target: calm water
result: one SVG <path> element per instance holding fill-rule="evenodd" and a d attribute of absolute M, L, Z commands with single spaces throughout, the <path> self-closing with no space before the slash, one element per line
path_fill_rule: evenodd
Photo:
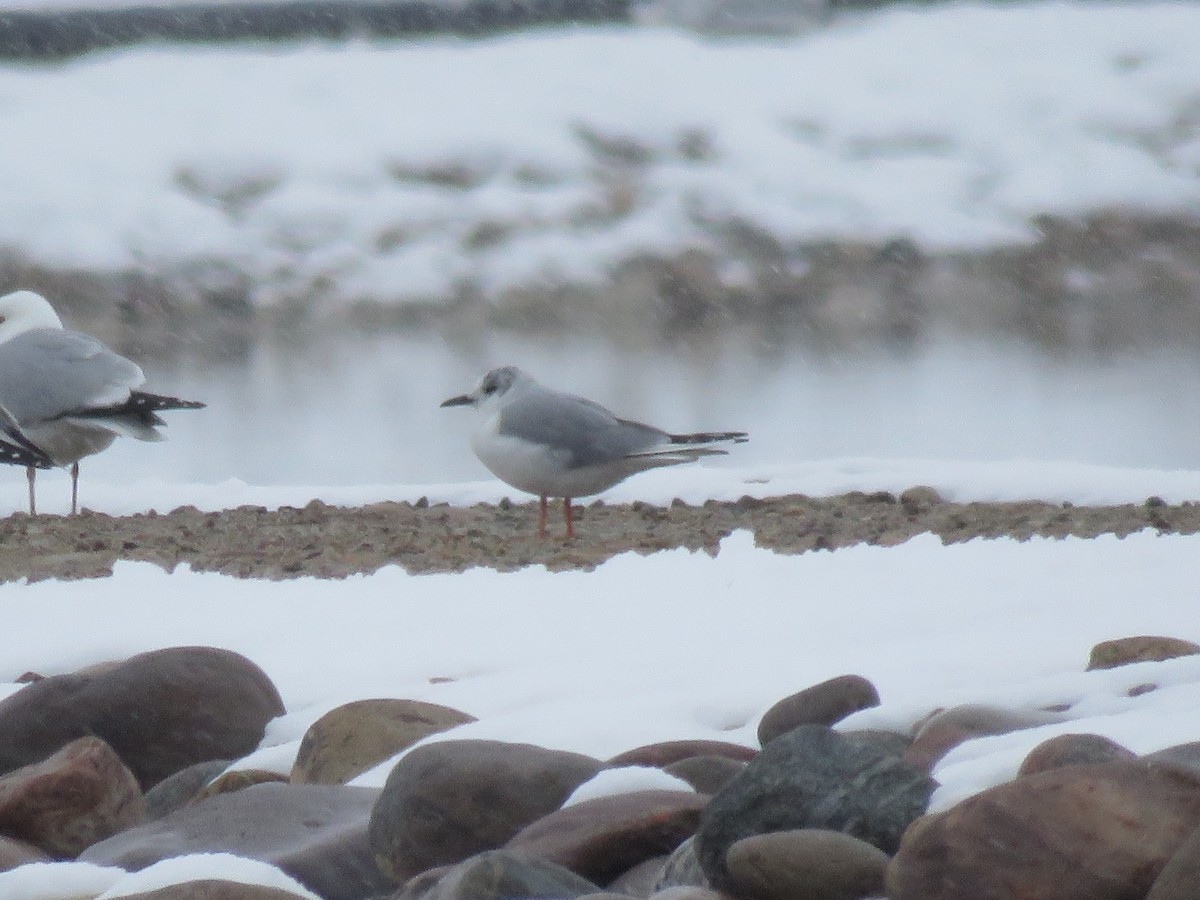
<path fill-rule="evenodd" d="M 154 447 L 126 440 L 84 464 L 86 476 L 113 482 L 155 479 L 210 482 L 237 477 L 252 483 L 327 484 L 463 481 L 488 477 L 467 446 L 472 417 L 463 410 L 439 409 L 440 400 L 469 389 L 490 365 L 515 362 L 544 381 L 594 398 L 627 417 L 639 418 L 672 430 L 746 428 L 753 436 L 725 464 L 742 465 L 864 455 L 982 460 L 1025 458 L 1072 460 L 1143 467 L 1200 469 L 1200 355 L 1178 349 L 1106 359 L 1058 356 L 1019 345 L 945 343 L 899 353 L 877 349 L 847 353 L 776 352 L 766 355 L 732 340 L 676 349 L 632 351 L 596 341 L 532 341 L 509 337 L 471 346 L 453 346 L 427 335 L 392 335 L 334 341 L 301 349 L 262 347 L 237 363 L 214 365 L 184 360 L 174 369 L 145 365 L 152 388 L 207 400 L 208 411 L 170 415 L 169 442 Z"/>

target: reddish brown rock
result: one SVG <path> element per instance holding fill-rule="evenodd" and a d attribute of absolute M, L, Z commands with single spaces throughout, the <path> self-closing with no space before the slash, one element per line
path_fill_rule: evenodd
<path fill-rule="evenodd" d="M 27 842 L 56 857 L 73 857 L 92 844 L 140 822 L 145 813 L 144 799 L 136 779 L 110 747 L 98 738 L 87 736 L 71 743 L 45 761 L 18 769 L 0 779 L 0 829 L 7 835 Z"/>
<path fill-rule="evenodd" d="M 963 705 L 937 712 L 923 722 L 903 757 L 905 761 L 929 771 L 947 752 L 965 741 L 981 736 L 1003 734 L 1062 721 L 1066 718 L 1062 714 L 1037 710 L 1023 710 L 977 705 Z"/>
<path fill-rule="evenodd" d="M 877 690 L 869 680 L 857 675 L 842 675 L 809 687 L 777 702 L 764 715 L 756 731 L 761 746 L 780 735 L 802 725 L 815 724 L 831 726 L 854 712 L 879 705 L 880 699 Z"/>
<path fill-rule="evenodd" d="M 889 856 L 871 845 L 841 832 L 816 829 L 803 829 L 757 835 L 735 842 L 727 852 L 726 863 L 730 876 L 732 892 L 737 896 L 768 900 L 856 900 L 881 894 Z"/>
<path fill-rule="evenodd" d="M 1160 661 L 1183 656 L 1200 654 L 1200 645 L 1190 641 L 1171 637 L 1157 636 L 1134 636 L 1101 642 L 1093 647 L 1086 670 L 1109 669 L 1133 663 L 1151 661 Z"/>
<path fill-rule="evenodd" d="M 686 782 L 699 793 L 713 795 L 746 767 L 747 763 L 720 756 L 700 756 L 687 758 L 665 766 L 664 771 Z"/>
<path fill-rule="evenodd" d="M 729 742 L 696 739 L 662 742 L 638 747 L 618 754 L 607 761 L 608 767 L 631 766 L 648 766 L 662 768 L 685 759 L 702 756 L 720 756 L 737 761 L 746 762 L 758 755 L 756 749 Z"/>
<path fill-rule="evenodd" d="M 1062 734 L 1039 744 L 1025 757 L 1018 771 L 1018 776 L 1024 776 L 1065 766 L 1106 762 L 1116 760 L 1137 758 L 1133 752 L 1109 739 L 1098 734 Z"/>
<path fill-rule="evenodd" d="M 235 792 L 258 784 L 287 782 L 288 778 L 280 773 L 268 770 L 256 769 L 235 769 L 224 772 L 213 779 L 199 790 L 193 798 L 193 802 L 222 794 Z"/>
<path fill-rule="evenodd" d="M 1168 860 L 1200 823 L 1200 779 L 1186 772 L 1158 768 L 1139 760 L 1064 767 L 1017 779 L 967 799 L 943 813 L 927 816 L 911 825 L 887 871 L 887 896 L 893 900 L 1122 900 L 1144 897 Z"/>
<path fill-rule="evenodd" d="M 670 853 L 696 830 L 701 812 L 708 800 L 708 796 L 672 791 L 648 790 L 595 798 L 555 811 L 525 827 L 508 842 L 506 849 L 557 863 L 596 883 L 606 884 L 645 859 Z"/>
<path fill-rule="evenodd" d="M 459 725 L 475 721 L 474 717 L 454 709 L 436 704 L 406 699 L 368 699 L 348 703 L 330 711 L 313 723 L 303 737 L 290 778 L 293 783 L 344 783 L 432 734 L 442 732 Z"/>
<path fill-rule="evenodd" d="M 176 647 L 140 654 L 125 661 L 38 680 L 0 701 L 0 774 L 41 760 L 77 738 L 94 735 L 109 743 L 145 788 L 195 763 L 217 758 L 239 758 L 258 747 L 267 722 L 284 711 L 278 692 L 263 671 L 243 656 L 223 649 L 204 647 Z"/>

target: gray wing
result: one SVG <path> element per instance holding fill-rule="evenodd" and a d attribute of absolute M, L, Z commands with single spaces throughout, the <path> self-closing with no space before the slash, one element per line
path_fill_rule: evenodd
<path fill-rule="evenodd" d="M 669 434 L 645 424 L 619 419 L 603 406 L 580 397 L 536 386 L 501 412 L 499 433 L 549 445 L 564 454 L 569 469 L 607 463 L 670 442 Z"/>
<path fill-rule="evenodd" d="M 0 403 L 22 426 L 47 421 L 72 413 L 119 403 L 127 399 L 131 390 L 144 382 L 145 378 L 139 366 L 112 351 L 99 341 L 83 333 L 53 329 L 34 329 L 0 344 Z"/>

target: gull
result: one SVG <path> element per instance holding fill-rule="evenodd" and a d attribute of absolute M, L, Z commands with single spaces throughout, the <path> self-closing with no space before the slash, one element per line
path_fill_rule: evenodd
<path fill-rule="evenodd" d="M 155 413 L 162 410 L 203 408 L 205 404 L 136 390 L 146 381 L 141 367 L 87 334 L 66 329 L 49 302 L 32 291 L 19 291 L 0 297 L 0 443 L 0 462 L 27 466 L 30 515 L 36 514 L 35 481 L 37 468 L 70 467 L 72 483 L 71 514 L 77 514 L 79 459 L 106 449 L 120 434 L 146 441 L 164 440 L 157 427 L 167 424 Z"/>
<path fill-rule="evenodd" d="M 511 486 L 540 498 L 538 537 L 545 537 L 548 497 L 563 497 L 567 537 L 574 537 L 571 499 L 601 492 L 636 473 L 653 468 L 691 462 L 704 456 L 723 455 L 727 452 L 707 445 L 725 441 L 740 443 L 748 439 L 746 432 L 709 432 L 675 435 L 644 423 L 622 419 L 595 402 L 543 386 L 516 366 L 505 366 L 488 371 L 472 392 L 444 400 L 441 407 L 472 406 L 480 419 L 470 441 L 476 456 L 493 474 Z"/>

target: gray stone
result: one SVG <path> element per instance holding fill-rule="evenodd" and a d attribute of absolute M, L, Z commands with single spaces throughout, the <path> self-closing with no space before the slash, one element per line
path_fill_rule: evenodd
<path fill-rule="evenodd" d="M 0 872 L 8 871 L 29 862 L 49 861 L 50 857 L 39 848 L 29 843 L 12 838 L 0 836 Z"/>
<path fill-rule="evenodd" d="M 146 814 L 147 821 L 157 819 L 186 805 L 195 799 L 201 790 L 210 782 L 228 768 L 231 761 L 219 759 L 196 763 L 166 778 L 147 791 L 145 797 L 147 809 Z"/>
<path fill-rule="evenodd" d="M 378 866 L 399 884 L 430 868 L 457 863 L 477 853 L 501 847 L 523 827 L 561 806 L 570 793 L 602 768 L 602 763 L 590 757 L 523 744 L 476 740 L 448 740 L 417 747 L 400 759 L 390 774 L 370 820 L 370 841 Z"/>
<path fill-rule="evenodd" d="M 859 675 L 842 675 L 809 687 L 777 702 L 765 713 L 759 724 L 757 733 L 760 744 L 764 746 L 773 739 L 799 726 L 813 724 L 831 726 L 854 712 L 879 705 L 880 699 L 877 690 L 871 682 Z"/>
<path fill-rule="evenodd" d="M 935 784 L 923 771 L 891 755 L 849 741 L 825 726 L 811 725 L 798 727 L 770 742 L 753 762 L 710 801 L 696 836 L 696 853 L 712 887 L 726 891 L 730 883 L 724 857 L 732 843 L 747 837 L 774 831 L 814 828 L 841 831 L 872 844 L 887 853 L 894 852 L 907 826 L 925 811 Z"/>
<path fill-rule="evenodd" d="M 607 890 L 637 898 L 647 898 L 653 891 L 661 878 L 668 856 L 659 856 L 647 859 L 629 869 L 607 885 Z"/>
<path fill-rule="evenodd" d="M 841 832 L 815 829 L 804 829 L 756 835 L 736 842 L 730 847 L 725 860 L 735 895 L 752 897 L 758 900 L 857 900 L 882 893 L 889 856 L 873 846 Z"/>
<path fill-rule="evenodd" d="M 243 756 L 258 747 L 267 722 L 284 711 L 280 696 L 266 674 L 248 659 L 230 651 L 207 647 L 177 647 L 140 654 L 124 661 L 35 681 L 0 702 L 0 774 L 42 760 L 77 738 L 97 735 L 113 748 L 138 779 L 144 790 L 196 762 Z"/>
<path fill-rule="evenodd" d="M 366 835 L 368 819 L 380 792 L 373 789 L 338 786 L 267 783 L 196 802 L 155 821 L 127 830 L 89 848 L 79 859 L 101 865 L 110 865 L 137 871 L 163 859 L 194 853 L 227 852 L 273 864 L 327 900 L 360 900 L 395 886 L 376 868 Z"/>
<path fill-rule="evenodd" d="M 710 883 L 702 868 L 696 852 L 696 838 L 693 836 L 684 841 L 667 859 L 655 888 L 659 892 L 675 887 L 698 888 L 711 888 Z"/>

